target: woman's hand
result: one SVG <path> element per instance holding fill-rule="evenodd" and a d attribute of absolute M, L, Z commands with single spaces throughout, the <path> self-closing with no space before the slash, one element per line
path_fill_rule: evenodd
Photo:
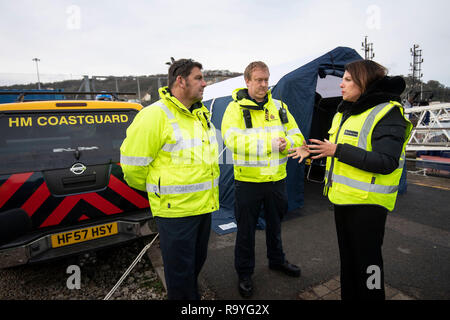
<path fill-rule="evenodd" d="M 294 159 L 300 158 L 298 162 L 300 163 L 306 158 L 310 155 L 310 153 L 305 141 L 303 141 L 303 145 L 300 147 L 293 148 L 288 150 L 289 154 L 288 153 L 287 157 L 291 157 Z"/>
<path fill-rule="evenodd" d="M 311 144 L 306 146 L 312 154 L 317 154 L 317 155 L 310 157 L 313 159 L 317 159 L 325 157 L 331 157 L 335 154 L 337 146 L 336 144 L 332 143 L 326 139 L 323 141 L 315 139 L 309 139 L 310 143 L 311 142 L 316 144 Z"/>

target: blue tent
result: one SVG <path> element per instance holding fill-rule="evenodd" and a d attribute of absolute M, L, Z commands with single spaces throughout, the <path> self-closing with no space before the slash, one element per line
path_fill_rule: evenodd
<path fill-rule="evenodd" d="M 338 103 L 341 99 L 339 84 L 344 72 L 344 67 L 347 63 L 363 59 L 354 49 L 343 47 L 338 47 L 320 56 L 306 61 L 279 68 L 269 67 L 271 74 L 270 78 L 273 97 L 285 102 L 306 139 L 314 137 L 321 139 L 325 137 Z M 232 222 L 234 218 L 234 180 L 233 167 L 231 159 L 231 152 L 227 149 L 222 154 L 219 160 L 221 173 L 219 185 L 220 193 L 220 211 L 213 215 L 213 229 L 219 233 L 226 233 L 235 230 L 235 226 Z M 228 103 L 232 101 L 231 94 L 232 90 L 239 87 L 246 87 L 242 76 L 214 84 L 205 90 L 204 104 L 212 111 L 212 121 L 218 131 L 220 130 L 222 118 Z M 288 210 L 291 211 L 302 207 L 304 202 L 304 175 L 305 167 L 304 163 L 300 164 L 295 160 L 289 159 L 287 167 Z M 219 138 L 219 144 L 223 143 Z M 221 133 L 217 132 L 218 138 Z"/>

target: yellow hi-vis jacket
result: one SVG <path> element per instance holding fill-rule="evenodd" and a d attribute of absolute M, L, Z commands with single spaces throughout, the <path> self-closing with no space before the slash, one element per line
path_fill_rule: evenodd
<path fill-rule="evenodd" d="M 234 176 L 236 180 L 250 182 L 265 182 L 278 181 L 286 177 L 286 166 L 288 150 L 294 147 L 301 146 L 304 140 L 304 138 L 294 118 L 287 109 L 286 104 L 279 100 L 273 99 L 270 90 L 268 92 L 268 100 L 263 107 L 263 110 L 249 109 L 259 107 L 255 102 L 245 97 L 238 99 L 238 92 L 245 89 L 235 89 L 232 95 L 233 101 L 229 103 L 223 117 L 221 126 L 224 143 L 233 154 Z M 287 145 L 284 152 L 272 151 L 272 138 L 282 137 L 286 139 Z M 252 127 L 247 129 L 244 118 L 244 108 L 250 111 Z M 287 112 L 288 123 L 283 124 L 280 119 L 279 112 L 280 108 L 285 108 Z"/>
<path fill-rule="evenodd" d="M 126 137 L 121 146 L 121 163 L 124 174 L 124 178 L 130 186 L 139 190 L 147 191 L 153 216 L 168 217 L 181 217 L 199 215 L 219 210 L 219 197 L 218 184 L 219 180 L 218 147 L 214 125 L 210 121 L 210 115 L 205 106 L 199 102 L 191 107 L 191 112 L 177 99 L 170 94 L 167 87 L 159 88 L 160 100 L 141 110 L 127 130 Z"/>
<path fill-rule="evenodd" d="M 394 208 L 398 191 L 398 186 L 401 176 L 405 160 L 405 150 L 410 134 L 413 125 L 405 118 L 408 124 L 406 129 L 405 138 L 398 168 L 389 174 L 381 174 L 365 171 L 344 163 L 340 162 L 338 158 L 330 157 L 327 158 L 324 193 L 328 195 L 329 199 L 332 203 L 340 205 L 367 204 L 379 205 L 392 212 Z M 395 101 L 380 104 L 360 114 L 351 116 L 341 125 L 342 113 L 336 113 L 329 131 L 330 136 L 329 140 L 333 143 L 349 144 L 358 147 L 367 151 L 372 151 L 372 133 L 377 123 L 393 108 L 398 107 L 404 117 L 404 111 L 402 105 Z"/>

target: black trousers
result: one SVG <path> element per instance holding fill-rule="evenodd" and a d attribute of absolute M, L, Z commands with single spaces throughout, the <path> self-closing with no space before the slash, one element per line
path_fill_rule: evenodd
<path fill-rule="evenodd" d="M 155 217 L 160 239 L 160 245 L 164 266 L 165 277 L 169 300 L 199 300 L 198 286 L 197 279 L 207 257 L 207 251 L 211 225 L 211 213 L 201 215 L 179 218 L 169 218 Z"/>
<path fill-rule="evenodd" d="M 385 300 L 382 248 L 387 213 L 387 209 L 379 206 L 371 205 L 346 205 L 344 206 L 334 205 L 336 227 L 338 240 L 341 266 L 341 300 Z"/>
<path fill-rule="evenodd" d="M 285 256 L 282 248 L 281 231 L 281 221 L 287 210 L 287 193 L 285 179 L 276 182 L 256 183 L 249 182 L 235 181 L 235 216 L 237 224 L 237 230 L 235 250 L 235 268 L 240 278 L 251 276 L 253 274 L 255 265 L 255 234 L 258 217 L 261 211 L 262 205 L 264 208 L 264 216 L 266 223 L 266 236 L 267 256 L 269 260 L 269 264 L 283 264 L 285 260 Z"/>

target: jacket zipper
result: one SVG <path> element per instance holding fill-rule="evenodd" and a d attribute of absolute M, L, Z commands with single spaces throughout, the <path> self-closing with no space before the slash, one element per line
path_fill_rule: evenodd
<path fill-rule="evenodd" d="M 170 100 L 174 105 L 182 110 L 184 114 L 188 115 L 194 118 L 196 120 L 194 121 L 199 121 L 203 131 L 202 136 L 204 132 L 206 132 L 206 136 L 208 139 L 208 146 L 209 154 L 211 154 L 211 145 L 209 139 L 209 135 L 208 133 L 211 128 L 210 123 L 204 113 L 202 113 L 204 117 L 208 127 L 208 129 L 204 127 L 202 122 L 197 112 L 197 116 L 196 116 L 191 112 L 187 112 L 181 108 L 169 97 L 168 96 L 168 100 Z M 211 176 L 212 176 L 211 180 L 212 186 L 214 183 L 214 173 L 213 164 L 211 164 Z M 202 143 L 203 141 L 203 136 L 202 138 Z M 214 206 L 211 208 L 214 209 Z M 169 207 L 170 209 L 170 205 L 169 203 Z"/>
<path fill-rule="evenodd" d="M 159 178 L 158 181 L 158 190 L 156 191 L 160 192 L 160 182 L 161 178 Z M 154 191 L 155 195 L 159 198 L 161 198 L 159 194 L 155 191 L 155 193 Z"/>

